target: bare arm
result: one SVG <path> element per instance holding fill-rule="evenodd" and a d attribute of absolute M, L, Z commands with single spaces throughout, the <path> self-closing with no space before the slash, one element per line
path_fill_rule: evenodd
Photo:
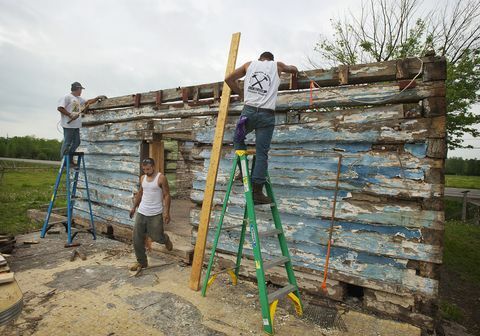
<path fill-rule="evenodd" d="M 170 221 L 170 209 L 171 199 L 168 182 L 167 178 L 163 174 L 159 177 L 158 182 L 160 188 L 161 186 L 163 193 L 163 214 L 164 224 L 168 224 Z"/>
<path fill-rule="evenodd" d="M 103 95 L 99 95 L 101 96 L 98 96 L 94 98 L 87 100 L 85 104 L 87 106 L 100 101 L 106 99 L 107 99 L 107 97 Z"/>
<path fill-rule="evenodd" d="M 72 118 L 73 115 L 64 108 L 65 107 L 60 106 L 56 108 L 58 109 L 57 110 L 62 114 L 67 116 L 68 117 Z"/>
<path fill-rule="evenodd" d="M 143 191 L 142 184 L 143 176 L 141 176 L 140 179 L 140 186 L 139 190 L 136 194 L 134 200 L 134 204 L 131 210 L 130 211 L 130 218 L 133 218 L 133 214 L 134 215 L 136 210 L 140 204 L 143 195 Z"/>
<path fill-rule="evenodd" d="M 287 65 L 281 62 L 277 62 L 277 66 L 279 74 L 279 75 L 283 72 L 287 73 L 296 74 L 298 73 L 298 70 L 296 66 L 292 65 Z"/>
<path fill-rule="evenodd" d="M 243 100 L 243 91 L 239 86 L 237 82 L 237 80 L 238 80 L 246 75 L 246 72 L 251 62 L 248 62 L 236 69 L 229 75 L 225 78 L 225 81 L 230 88 L 231 88 L 233 92 L 239 95 L 242 100 Z"/>

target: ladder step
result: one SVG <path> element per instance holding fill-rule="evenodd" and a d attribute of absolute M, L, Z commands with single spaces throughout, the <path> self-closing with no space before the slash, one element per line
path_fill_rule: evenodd
<path fill-rule="evenodd" d="M 289 284 L 285 286 L 270 294 L 268 294 L 268 303 L 270 304 L 274 301 L 283 297 L 296 290 L 297 290 L 296 286 L 292 285 L 293 284 Z"/>
<path fill-rule="evenodd" d="M 264 271 L 265 271 L 276 266 L 278 266 L 284 264 L 290 260 L 288 257 L 283 256 L 281 257 L 275 258 L 271 260 L 269 260 L 263 263 L 263 265 Z"/>
<path fill-rule="evenodd" d="M 259 231 L 258 234 L 259 237 L 265 237 L 274 236 L 279 234 L 283 232 L 283 231 L 279 229 L 273 228 L 274 229 L 270 229 L 263 231 Z"/>

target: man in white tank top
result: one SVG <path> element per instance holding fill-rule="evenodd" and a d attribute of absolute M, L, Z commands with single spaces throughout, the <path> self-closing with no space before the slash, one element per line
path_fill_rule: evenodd
<path fill-rule="evenodd" d="M 260 55 L 259 60 L 248 62 L 237 69 L 224 79 L 225 81 L 233 91 L 238 94 L 245 104 L 237 125 L 234 138 L 234 147 L 236 150 L 247 149 L 244 141 L 246 135 L 254 130 L 256 135 L 256 159 L 252 176 L 253 196 L 255 204 L 267 204 L 272 202 L 271 199 L 263 194 L 263 187 L 266 181 L 266 174 L 268 167 L 267 161 L 275 123 L 275 114 L 274 116 L 278 90 L 280 83 L 280 74 L 283 72 L 295 74 L 299 71 L 294 65 L 286 65 L 281 62 L 275 62 L 273 54 L 269 52 L 265 52 Z M 245 76 L 243 90 L 239 87 L 237 80 Z"/>
<path fill-rule="evenodd" d="M 168 235 L 164 233 L 163 225 L 170 223 L 170 206 L 171 200 L 168 182 L 165 176 L 159 172 L 156 173 L 153 159 L 147 158 L 142 161 L 142 169 L 144 173 L 140 178 L 140 187 L 138 192 L 135 197 L 133 208 L 129 211 L 131 219 L 134 215 L 138 207 L 138 212 L 135 219 L 133 234 L 134 249 L 137 260 L 135 264 L 130 267 L 130 271 L 137 271 L 148 266 L 147 258 L 145 248 L 145 239 L 148 237 L 157 242 L 165 245 L 168 251 L 173 250 L 173 245 Z"/>

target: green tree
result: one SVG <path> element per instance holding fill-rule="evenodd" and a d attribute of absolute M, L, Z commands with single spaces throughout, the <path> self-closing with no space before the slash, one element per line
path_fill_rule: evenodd
<path fill-rule="evenodd" d="M 44 160 L 61 160 L 60 155 L 61 141 L 55 140 L 39 139 L 33 136 L 27 136 L 23 137 L 18 137 L 6 138 L 0 137 L 0 156 L 15 158 L 39 159 Z"/>
<path fill-rule="evenodd" d="M 477 138 L 480 134 L 474 125 L 480 123 L 480 116 L 473 113 L 470 109 L 472 105 L 479 102 L 480 80 L 480 2 L 473 0 L 458 0 L 453 4 L 448 3 L 441 9 L 435 9 L 427 13 L 419 13 L 422 2 L 418 0 L 366 0 L 361 3 L 361 10 L 355 14 L 351 12 L 342 19 L 331 20 L 334 33 L 332 37 L 322 37 L 315 47 L 321 59 L 334 65 L 341 64 L 349 65 L 353 64 L 385 61 L 398 58 L 422 56 L 428 51 L 433 50 L 447 59 L 447 129 L 449 136 L 448 142 L 449 148 L 469 148 L 473 146 L 463 144 L 461 137 L 467 133 Z"/>

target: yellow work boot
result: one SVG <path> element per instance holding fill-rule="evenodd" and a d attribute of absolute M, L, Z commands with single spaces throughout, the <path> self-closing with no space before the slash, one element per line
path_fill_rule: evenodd
<path fill-rule="evenodd" d="M 138 271 L 143 268 L 146 268 L 147 266 L 148 265 L 143 265 L 137 262 L 135 263 L 130 267 L 130 271 L 134 272 Z"/>

